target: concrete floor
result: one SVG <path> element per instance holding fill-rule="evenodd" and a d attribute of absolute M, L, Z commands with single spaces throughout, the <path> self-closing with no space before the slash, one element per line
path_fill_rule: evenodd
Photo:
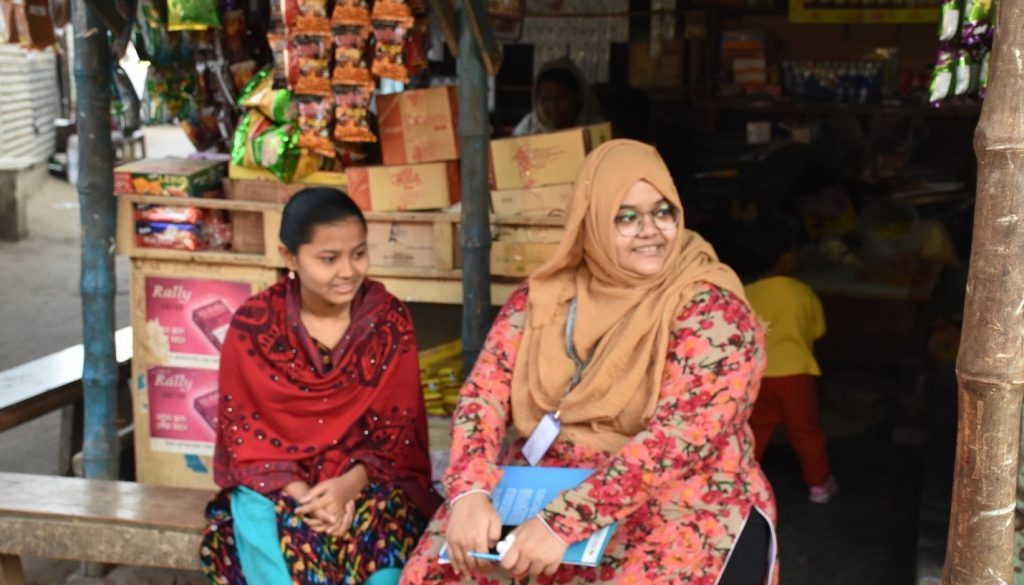
<path fill-rule="evenodd" d="M 899 445 L 893 438 L 895 397 L 891 385 L 832 377 L 825 380 L 822 404 L 824 425 L 829 433 L 832 464 L 842 490 L 835 501 L 826 505 L 808 504 L 795 458 L 783 441 L 772 444 L 764 464 L 780 504 L 779 537 L 784 585 L 914 584 L 919 496 L 925 445 Z M 29 201 L 29 238 L 19 243 L 0 243 L 0 368 L 7 368 L 81 341 L 79 278 L 79 212 L 75 188 L 52 178 Z M 57 414 L 46 416 L 0 435 L 0 470 L 47 474 L 57 473 Z M 121 567 L 107 577 L 107 583 L 142 583 L 161 585 L 204 582 L 198 573 L 157 571 Z M 30 559 L 24 563 L 30 584 L 58 585 L 79 568 L 79 563 Z M 169 128 L 149 131 L 148 146 L 152 157 L 188 150 L 183 135 Z M 117 258 L 117 327 L 128 325 L 128 264 L 125 258 Z M 449 307 L 443 321 L 457 320 L 457 311 Z M 939 523 L 946 511 L 940 503 L 936 508 Z M 944 396 L 950 393 L 947 383 L 939 392 Z"/>

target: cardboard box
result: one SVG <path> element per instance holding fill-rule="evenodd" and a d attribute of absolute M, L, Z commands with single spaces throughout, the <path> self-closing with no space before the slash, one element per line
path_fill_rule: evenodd
<path fill-rule="evenodd" d="M 630 87 L 655 89 L 668 88 L 677 88 L 682 86 L 683 62 L 684 55 L 682 38 L 677 38 L 670 41 L 663 41 L 660 54 L 656 57 L 652 57 L 650 44 L 646 41 L 634 41 L 629 43 L 629 83 Z"/>
<path fill-rule="evenodd" d="M 146 159 L 119 166 L 114 169 L 114 190 L 116 194 L 129 194 L 186 197 L 196 197 L 219 196 L 222 189 L 221 183 L 227 171 L 227 164 L 217 161 L 164 158 L 166 159 Z"/>
<path fill-rule="evenodd" d="M 368 167 L 351 167 L 346 170 L 349 183 L 349 194 L 363 210 L 382 211 L 396 211 L 442 209 L 460 200 L 459 165 L 455 161 L 422 164 Z"/>
<path fill-rule="evenodd" d="M 455 87 L 447 86 L 377 96 L 377 104 L 382 157 L 385 165 L 393 165 L 455 160 L 459 158 L 459 141 L 457 128 L 458 116 L 458 95 Z"/>
<path fill-rule="evenodd" d="M 528 277 L 531 273 L 549 260 L 556 253 L 559 243 L 503 241 L 492 242 L 490 258 L 491 275 L 522 278 Z"/>
<path fill-rule="evenodd" d="M 573 195 L 573 183 L 521 189 L 500 190 L 491 192 L 491 201 L 494 214 L 498 216 L 564 217 L 566 213 L 566 208 Z"/>
<path fill-rule="evenodd" d="M 490 164 L 491 188 L 497 190 L 514 189 L 571 183 L 575 181 L 586 154 L 595 147 L 611 138 L 611 126 L 609 122 L 561 131 L 528 136 L 492 140 L 490 144 Z"/>
<path fill-rule="evenodd" d="M 368 225 L 367 239 L 370 259 L 372 267 L 387 267 L 431 269 L 435 268 L 434 235 L 434 227 L 432 223 L 411 223 L 370 221 Z"/>

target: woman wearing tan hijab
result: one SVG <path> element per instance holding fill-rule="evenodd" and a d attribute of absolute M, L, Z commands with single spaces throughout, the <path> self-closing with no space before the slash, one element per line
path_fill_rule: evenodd
<path fill-rule="evenodd" d="M 753 436 L 747 423 L 765 364 L 762 329 L 744 298 L 742 284 L 700 236 L 685 229 L 680 199 L 666 166 L 653 148 L 634 141 L 616 140 L 601 145 L 584 162 L 567 215 L 565 237 L 556 254 L 513 294 L 496 319 L 454 414 L 450 465 L 444 478 L 449 504 L 438 511 L 403 574 L 403 583 L 500 583 L 531 576 L 536 583 L 762 583 L 776 577 L 769 521 L 776 517 L 771 489 L 753 457 Z M 528 465 L 523 446 L 532 434 L 540 435 L 555 412 L 562 426 L 548 449 L 543 441 L 537 466 L 589 468 L 595 472 L 575 488 L 561 493 L 536 516 L 520 525 L 500 563 L 473 558 L 467 552 L 491 550 L 501 537 L 501 523 L 489 496 L 502 476 L 498 465 Z M 598 568 L 559 564 L 567 545 L 584 539 L 613 522 L 618 523 Z M 451 564 L 439 564 L 437 554 L 446 541 Z"/>

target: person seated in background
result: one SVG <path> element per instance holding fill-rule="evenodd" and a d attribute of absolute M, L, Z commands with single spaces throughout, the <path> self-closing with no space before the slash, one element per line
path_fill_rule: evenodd
<path fill-rule="evenodd" d="M 526 115 L 514 129 L 513 135 L 518 136 L 537 134 L 603 122 L 604 118 L 599 105 L 590 87 L 575 64 L 569 58 L 560 58 L 543 65 L 534 83 L 533 104 L 533 111 Z"/>
<path fill-rule="evenodd" d="M 222 489 L 205 511 L 209 522 L 200 549 L 201 564 L 210 582 L 220 585 L 259 584 L 379 583 L 394 582 L 440 500 L 431 487 L 426 419 L 418 366 L 416 337 L 409 309 L 378 282 L 365 278 L 369 265 L 366 221 L 356 204 L 343 192 L 328 187 L 300 190 L 284 207 L 280 231 L 281 251 L 289 276 L 247 301 L 236 313 L 225 338 L 220 364 L 219 407 L 213 478 Z"/>
<path fill-rule="evenodd" d="M 794 229 L 785 218 L 775 216 L 762 219 L 745 231 L 742 259 L 738 259 L 735 266 L 744 280 L 747 300 L 765 325 L 766 333 L 767 366 L 750 419 L 755 441 L 755 458 L 761 462 L 776 426 L 782 424 L 789 440 L 798 457 L 811 502 L 827 504 L 838 492 L 838 485 L 830 470 L 825 435 L 820 426 L 816 378 L 822 374 L 813 352 L 814 342 L 825 334 L 825 318 L 821 301 L 809 286 L 790 275 L 797 269 L 797 258 Z"/>

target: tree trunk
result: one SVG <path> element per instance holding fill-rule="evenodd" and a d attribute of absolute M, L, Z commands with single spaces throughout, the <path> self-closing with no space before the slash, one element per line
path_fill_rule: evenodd
<path fill-rule="evenodd" d="M 1014 514 L 1024 372 L 1024 176 L 1024 0 L 1000 1 L 987 94 L 974 141 L 979 164 L 975 221 L 962 336 L 957 364 L 959 419 L 950 528 L 943 581 L 947 585 L 1010 584 L 1013 579 Z"/>

